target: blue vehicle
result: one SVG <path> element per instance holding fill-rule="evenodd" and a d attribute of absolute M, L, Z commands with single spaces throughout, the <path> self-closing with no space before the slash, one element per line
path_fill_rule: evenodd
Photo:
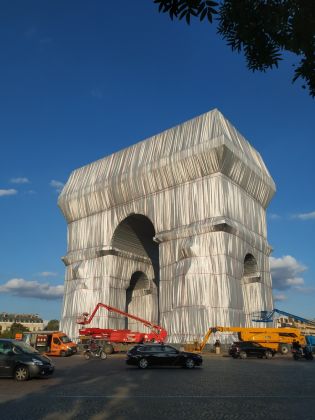
<path fill-rule="evenodd" d="M 313 353 L 315 353 L 315 336 L 312 336 L 308 335 L 310 336 L 306 336 L 306 340 L 308 349 Z"/>

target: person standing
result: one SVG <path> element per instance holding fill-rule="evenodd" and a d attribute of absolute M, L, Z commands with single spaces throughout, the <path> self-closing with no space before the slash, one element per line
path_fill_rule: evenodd
<path fill-rule="evenodd" d="M 219 340 L 217 339 L 214 344 L 215 349 L 215 353 L 218 354 L 220 354 L 220 349 L 221 351 L 220 347 L 221 349 L 221 344 Z"/>

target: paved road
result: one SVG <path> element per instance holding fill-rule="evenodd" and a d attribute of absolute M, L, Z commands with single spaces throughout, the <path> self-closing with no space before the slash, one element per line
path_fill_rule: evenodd
<path fill-rule="evenodd" d="M 145 371 L 125 365 L 124 355 L 112 355 L 106 361 L 96 360 L 86 361 L 80 356 L 54 359 L 56 370 L 54 376 L 48 379 L 36 379 L 20 384 L 11 379 L 0 379 L 0 418 L 8 420 L 51 420 L 90 419 L 95 420 L 112 419 L 127 420 L 181 419 L 249 420 L 254 419 L 294 420 L 298 419 L 315 420 L 315 362 L 300 361 L 296 362 L 289 358 L 277 357 L 271 361 L 257 359 L 237 360 L 219 356 L 204 356 L 204 367 L 191 370 L 176 368 L 150 369 Z"/>

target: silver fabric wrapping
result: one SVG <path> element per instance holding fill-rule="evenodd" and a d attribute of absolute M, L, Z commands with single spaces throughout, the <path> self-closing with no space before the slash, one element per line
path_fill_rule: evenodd
<path fill-rule="evenodd" d="M 82 312 L 91 312 L 99 301 L 161 324 L 168 332 L 168 341 L 178 343 L 200 340 L 210 326 L 252 326 L 252 313 L 262 310 L 271 310 L 273 306 L 269 262 L 270 247 L 267 241 L 266 218 L 265 211 L 275 191 L 275 185 L 259 154 L 218 111 L 214 110 L 105 158 L 78 169 L 72 173 L 59 198 L 59 205 L 68 223 L 68 250 L 64 260 L 66 267 L 65 289 L 60 328 L 73 338 L 77 337 L 79 328 L 75 321 Z M 134 253 L 133 248 L 138 246 L 131 236 L 127 238 L 129 248 L 124 249 L 114 246 L 113 237 L 121 223 L 133 215 L 144 215 L 153 225 L 159 250 L 158 279 L 149 255 Z M 100 309 L 90 326 L 117 328 L 129 328 L 145 332 L 145 327 L 108 312 Z M 144 287 L 133 291 L 131 302 L 126 306 L 126 293 L 135 272 L 145 273 L 147 281 Z M 246 276 L 244 262 L 247 255 L 254 257 L 256 272 Z"/>

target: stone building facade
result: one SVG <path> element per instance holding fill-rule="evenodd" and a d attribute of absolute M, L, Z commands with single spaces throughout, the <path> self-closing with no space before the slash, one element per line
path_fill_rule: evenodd
<path fill-rule="evenodd" d="M 26 327 L 31 331 L 41 331 L 44 327 L 44 323 L 42 319 L 36 314 L 22 314 L 10 313 L 2 312 L 0 315 L 0 333 L 5 331 L 10 330 L 12 323 L 19 323 Z"/>

